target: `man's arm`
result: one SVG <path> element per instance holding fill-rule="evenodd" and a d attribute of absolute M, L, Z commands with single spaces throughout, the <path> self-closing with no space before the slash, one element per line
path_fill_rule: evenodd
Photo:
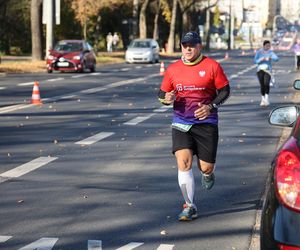
<path fill-rule="evenodd" d="M 168 92 L 166 92 L 160 89 L 158 93 L 158 98 L 161 103 L 165 105 L 169 105 L 174 101 L 175 97 L 175 93 L 174 91 Z"/>
<path fill-rule="evenodd" d="M 229 84 L 218 90 L 217 91 L 217 95 L 215 99 L 207 106 L 209 106 L 211 111 L 215 110 L 216 109 L 221 105 L 229 98 L 230 94 L 230 88 Z"/>

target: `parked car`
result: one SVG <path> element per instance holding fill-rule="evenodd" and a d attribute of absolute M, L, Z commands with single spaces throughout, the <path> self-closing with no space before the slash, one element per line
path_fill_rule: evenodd
<path fill-rule="evenodd" d="M 49 50 L 49 54 L 46 60 L 47 68 L 48 73 L 51 73 L 55 70 L 60 71 L 69 71 L 84 72 L 85 69 L 89 69 L 91 73 L 94 72 L 96 68 L 96 56 L 91 45 L 87 42 L 83 40 L 60 40 L 52 50 Z"/>
<path fill-rule="evenodd" d="M 269 119 L 270 124 L 281 126 L 292 127 L 291 133 L 287 139 L 278 150 L 272 162 L 270 171 L 270 177 L 267 186 L 266 198 L 264 202 L 262 211 L 260 237 L 261 250 L 300 250 L 300 123 L 299 108 L 296 106 L 277 107 L 271 111 Z M 294 81 L 294 88 L 300 91 L 300 79 Z"/>
<path fill-rule="evenodd" d="M 136 63 L 134 62 L 141 63 L 141 62 L 152 63 L 159 62 L 159 46 L 156 40 L 152 39 L 135 39 L 133 40 L 132 40 L 127 49 L 125 55 L 125 59 L 127 63 Z"/>

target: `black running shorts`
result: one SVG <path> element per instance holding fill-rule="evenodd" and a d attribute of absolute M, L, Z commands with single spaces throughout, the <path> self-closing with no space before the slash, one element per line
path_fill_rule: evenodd
<path fill-rule="evenodd" d="M 201 160 L 211 163 L 215 163 L 217 151 L 219 134 L 218 133 L 218 125 L 210 124 L 204 123 L 206 124 L 199 124 L 193 125 L 191 129 L 187 132 L 183 132 L 176 129 L 172 127 L 173 155 L 177 150 L 184 149 L 191 149 L 196 156 Z"/>

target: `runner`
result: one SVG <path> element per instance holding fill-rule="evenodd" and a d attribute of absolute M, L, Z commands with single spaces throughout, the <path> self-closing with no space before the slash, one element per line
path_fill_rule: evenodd
<path fill-rule="evenodd" d="M 260 106 L 268 106 L 270 105 L 269 96 L 270 87 L 270 83 L 272 76 L 272 61 L 278 61 L 278 56 L 270 49 L 271 45 L 270 41 L 266 40 L 263 43 L 263 48 L 262 48 L 256 52 L 254 59 L 254 63 L 257 64 L 257 75 L 260 85 L 261 99 Z"/>
<path fill-rule="evenodd" d="M 182 38 L 181 42 L 182 58 L 176 62 L 170 65 L 165 73 L 158 95 L 159 99 L 163 104 L 168 105 L 173 104 L 174 112 L 172 126 L 173 153 L 177 159 L 178 169 L 178 181 L 185 203 L 182 211 L 177 218 L 181 221 L 189 221 L 197 217 L 197 208 L 194 202 L 194 197 L 195 183 L 192 169 L 193 155 L 196 155 L 198 168 L 202 173 L 202 186 L 206 189 L 210 189 L 214 186 L 215 177 L 214 173 L 218 142 L 218 116 L 217 111 L 219 106 L 229 97 L 230 91 L 229 82 L 223 70 L 218 62 L 201 54 L 202 45 L 200 36 L 195 32 L 188 32 Z"/>

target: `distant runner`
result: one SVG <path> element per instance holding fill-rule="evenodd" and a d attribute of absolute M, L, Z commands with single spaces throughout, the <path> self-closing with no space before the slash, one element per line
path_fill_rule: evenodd
<path fill-rule="evenodd" d="M 272 61 L 278 61 L 278 56 L 270 49 L 271 45 L 270 41 L 266 40 L 263 43 L 263 48 L 257 51 L 255 56 L 254 59 L 254 63 L 257 64 L 257 75 L 260 85 L 261 99 L 260 106 L 269 106 L 270 104 L 269 97 L 270 87 L 270 83 L 272 76 Z"/>

